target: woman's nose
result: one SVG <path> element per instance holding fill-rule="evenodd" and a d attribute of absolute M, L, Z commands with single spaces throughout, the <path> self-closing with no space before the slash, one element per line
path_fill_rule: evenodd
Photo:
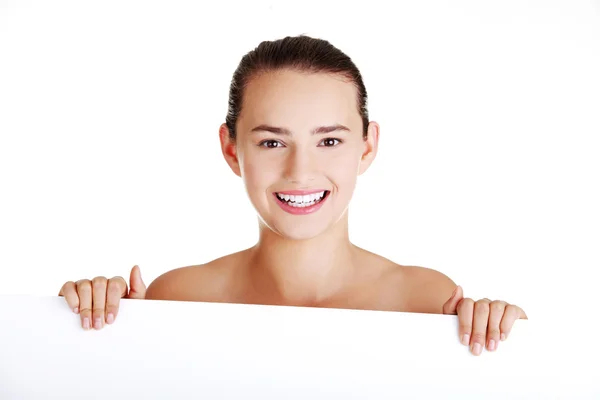
<path fill-rule="evenodd" d="M 285 175 L 285 179 L 294 184 L 302 184 L 307 183 L 315 179 L 315 164 L 310 152 L 299 149 L 294 149 L 289 155 L 286 161 Z"/>

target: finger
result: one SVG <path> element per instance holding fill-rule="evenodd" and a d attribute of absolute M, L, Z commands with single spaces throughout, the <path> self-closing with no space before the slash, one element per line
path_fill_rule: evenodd
<path fill-rule="evenodd" d="M 473 311 L 473 329 L 471 339 L 471 352 L 476 356 L 480 355 L 485 346 L 486 340 L 487 328 L 489 317 L 490 309 L 489 305 L 490 303 L 489 299 L 481 299 L 476 302 Z"/>
<path fill-rule="evenodd" d="M 141 271 L 139 266 L 135 265 L 132 269 L 130 275 L 130 288 L 129 293 L 127 297 L 135 299 L 145 299 L 146 287 L 141 276 Z"/>
<path fill-rule="evenodd" d="M 92 288 L 91 281 L 84 279 L 76 282 L 77 293 L 79 298 L 80 317 L 83 329 L 90 329 L 91 325 L 92 317 Z"/>
<path fill-rule="evenodd" d="M 518 307 L 520 311 L 520 315 L 519 319 L 523 319 L 528 320 L 528 318 L 525 312 L 522 308 Z"/>
<path fill-rule="evenodd" d="M 75 313 L 79 313 L 79 296 L 78 298 L 75 282 L 69 281 L 64 284 L 59 293 L 59 296 L 64 296 L 67 303 L 70 309 Z"/>
<path fill-rule="evenodd" d="M 114 277 L 108 280 L 107 288 L 106 305 L 106 321 L 109 325 L 113 323 L 117 316 L 119 307 L 120 299 L 127 294 L 127 285 L 125 280 L 121 277 Z"/>
<path fill-rule="evenodd" d="M 521 316 L 521 312 L 520 308 L 514 305 L 506 305 L 506 308 L 502 320 L 500 324 L 500 339 L 503 341 L 507 339 L 510 332 L 511 331 L 515 321 Z"/>
<path fill-rule="evenodd" d="M 93 278 L 92 283 L 92 291 L 93 309 L 92 313 L 93 319 L 93 325 L 96 330 L 98 330 L 102 328 L 104 324 L 106 297 L 107 284 L 107 280 L 104 276 L 100 276 Z"/>
<path fill-rule="evenodd" d="M 457 308 L 458 304 L 463 297 L 463 291 L 460 285 L 455 288 L 455 289 L 451 296 L 442 307 L 443 314 L 452 315 L 457 315 Z"/>
<path fill-rule="evenodd" d="M 487 330 L 487 349 L 490 351 L 495 351 L 497 347 L 500 340 L 500 325 L 507 303 L 503 301 L 494 301 L 490 303 L 489 308 L 490 312 Z"/>
<path fill-rule="evenodd" d="M 472 325 L 473 319 L 474 301 L 469 298 L 463 298 L 459 303 L 457 307 L 457 311 L 459 323 L 459 336 L 460 340 L 463 345 L 468 346 L 470 342 L 470 338 L 472 333 Z"/>

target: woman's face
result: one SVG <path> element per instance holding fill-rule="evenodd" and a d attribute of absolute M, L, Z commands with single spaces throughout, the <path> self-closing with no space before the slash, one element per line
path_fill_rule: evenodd
<path fill-rule="evenodd" d="M 307 239 L 317 236 L 334 225 L 345 215 L 356 184 L 357 177 L 366 170 L 375 156 L 378 137 L 378 126 L 374 122 L 369 124 L 367 141 L 363 138 L 362 121 L 357 108 L 357 92 L 355 86 L 338 75 L 281 70 L 258 75 L 251 80 L 245 90 L 242 109 L 237 126 L 237 138 L 235 143 L 228 140 L 225 126 L 220 129 L 224 155 L 234 171 L 242 177 L 250 200 L 265 225 L 278 234 L 294 239 Z"/>

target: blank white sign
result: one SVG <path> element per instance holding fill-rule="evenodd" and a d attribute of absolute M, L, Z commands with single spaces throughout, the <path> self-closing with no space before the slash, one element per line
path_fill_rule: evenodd
<path fill-rule="evenodd" d="M 69 310 L 63 298 L 57 297 L 0 295 L 0 399 L 111 399 L 124 398 L 155 399 L 192 398 L 215 399 L 372 399 L 429 398 L 433 399 L 596 398 L 600 392 L 583 366 L 565 362 L 559 346 L 553 338 L 538 339 L 532 321 L 518 320 L 508 340 L 500 343 L 498 351 L 473 356 L 458 341 L 456 316 L 272 306 L 136 300 L 122 300 L 120 313 L 115 323 L 99 331 L 83 331 L 78 317 Z"/>

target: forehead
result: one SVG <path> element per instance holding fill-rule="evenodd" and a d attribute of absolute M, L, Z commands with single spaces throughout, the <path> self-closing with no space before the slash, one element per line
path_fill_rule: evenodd
<path fill-rule="evenodd" d="M 353 83 L 341 75 L 321 73 L 300 72 L 286 69 L 277 71 L 263 73 L 251 79 L 245 90 L 242 108 L 239 123 L 242 130 L 251 129 L 250 125 L 256 125 L 265 123 L 297 129 L 311 129 L 316 125 L 344 124 L 351 129 L 357 124 L 362 124 L 357 105 L 357 91 Z"/>

